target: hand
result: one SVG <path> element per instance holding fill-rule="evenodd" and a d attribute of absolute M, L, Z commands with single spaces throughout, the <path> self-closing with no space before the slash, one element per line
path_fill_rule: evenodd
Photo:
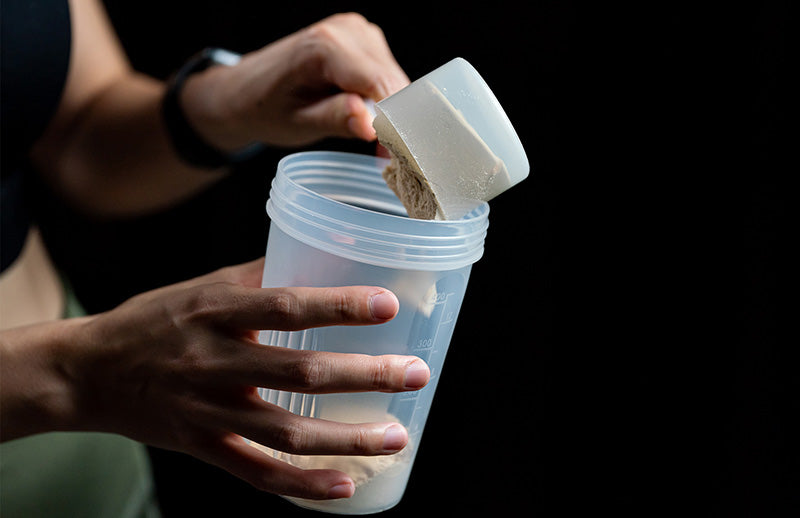
<path fill-rule="evenodd" d="M 380 28 L 354 13 L 332 16 L 245 56 L 236 67 L 215 67 L 187 81 L 182 102 L 188 118 L 203 136 L 222 148 L 237 148 L 256 139 L 277 146 L 295 146 L 308 144 L 325 137 L 336 136 L 374 140 L 375 134 L 363 99 L 380 100 L 407 85 L 410 81 L 395 60 Z"/>
<path fill-rule="evenodd" d="M 184 452 L 221 467 L 263 490 L 313 499 L 349 497 L 355 488 L 347 475 L 333 470 L 302 470 L 279 461 L 247 444 L 244 437 L 280 451 L 301 454 L 374 455 L 394 453 L 407 444 L 407 431 L 398 423 L 346 424 L 301 417 L 261 400 L 255 386 L 310 393 L 417 390 L 426 384 L 430 373 L 423 361 L 416 357 L 352 355 L 295 350 L 261 345 L 256 340 L 258 329 L 295 330 L 328 325 L 364 325 L 384 323 L 397 313 L 398 301 L 390 291 L 372 287 L 259 289 L 263 259 L 137 296 L 111 311 L 90 319 L 82 328 L 79 344 L 62 364 L 75 386 L 76 420 L 83 429 L 116 432 L 149 444 Z"/>

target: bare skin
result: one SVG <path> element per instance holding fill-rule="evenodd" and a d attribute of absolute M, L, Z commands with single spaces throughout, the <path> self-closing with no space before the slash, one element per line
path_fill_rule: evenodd
<path fill-rule="evenodd" d="M 33 150 L 32 159 L 56 188 L 80 210 L 103 215 L 135 215 L 163 208 L 194 194 L 222 178 L 228 171 L 198 170 L 182 162 L 173 152 L 160 115 L 165 84 L 132 70 L 98 0 L 70 0 L 73 25 L 73 49 L 65 92 L 54 119 Z M 376 139 L 364 99 L 379 100 L 408 84 L 408 78 L 395 61 L 380 29 L 356 13 L 334 15 L 249 54 L 235 67 L 218 66 L 190 77 L 180 100 L 188 120 L 208 142 L 222 149 L 234 149 L 255 141 L 283 147 L 307 144 L 325 137 L 338 136 L 372 140 Z"/>
<path fill-rule="evenodd" d="M 329 470 L 303 471 L 276 460 L 248 445 L 243 437 L 282 451 L 301 454 L 378 455 L 402 450 L 408 439 L 405 429 L 396 423 L 344 424 L 300 417 L 263 401 L 256 392 L 256 386 L 310 393 L 365 391 L 395 392 L 421 389 L 428 382 L 429 370 L 423 361 L 415 357 L 353 355 L 291 350 L 257 344 L 258 329 L 294 330 L 331 325 L 373 325 L 389 321 L 398 311 L 397 297 L 383 288 L 361 286 L 334 288 L 259 288 L 263 259 L 139 295 L 108 312 L 93 316 L 21 327 L 0 333 L 0 396 L 2 440 L 7 440 L 49 430 L 112 431 L 155 446 L 186 452 L 225 469 L 263 490 L 308 498 L 350 497 L 354 488 L 346 474 Z"/>
<path fill-rule="evenodd" d="M 53 430 L 102 431 L 118 433 L 146 443 L 185 452 L 223 468 L 265 491 L 307 498 L 339 498 L 351 496 L 355 488 L 346 474 L 330 470 L 302 470 L 278 461 L 248 445 L 245 438 L 291 453 L 376 455 L 396 452 L 406 445 L 408 434 L 398 423 L 343 424 L 298 417 L 259 399 L 256 386 L 312 393 L 360 391 L 400 391 L 420 389 L 429 380 L 428 366 L 415 357 L 347 355 L 296 351 L 259 345 L 255 340 L 258 329 L 288 330 L 330 325 L 376 325 L 390 320 L 399 309 L 396 297 L 383 288 L 365 287 L 260 289 L 263 260 L 221 270 L 202 277 L 139 295 L 106 313 L 76 319 L 42 322 L 0 331 L 0 439 L 8 440 Z M 130 217 L 162 209 L 196 194 L 228 174 L 228 170 L 197 170 L 174 154 L 160 114 L 165 85 L 132 69 L 98 0 L 70 0 L 73 41 L 67 82 L 56 114 L 29 156 L 57 192 L 79 210 L 100 217 Z M 253 141 L 284 147 L 307 144 L 330 135 L 375 140 L 364 99 L 379 100 L 408 84 L 408 79 L 394 59 L 380 29 L 355 13 L 335 15 L 248 54 L 235 67 L 214 67 L 187 80 L 180 102 L 189 122 L 211 145 L 231 150 Z"/>

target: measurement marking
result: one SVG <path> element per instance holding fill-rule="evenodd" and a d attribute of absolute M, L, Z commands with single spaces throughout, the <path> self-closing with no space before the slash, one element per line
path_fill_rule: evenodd
<path fill-rule="evenodd" d="M 430 338 L 423 338 L 418 341 L 416 346 L 412 349 L 413 351 L 430 349 L 433 345 L 435 339 L 428 337 Z"/>
<path fill-rule="evenodd" d="M 444 320 L 440 321 L 439 326 L 447 325 L 453 323 L 455 319 L 454 316 L 454 312 L 450 311 L 452 312 L 448 312 L 446 317 Z"/>
<path fill-rule="evenodd" d="M 448 299 L 451 294 L 446 294 L 438 293 L 435 295 L 436 299 L 434 310 L 431 313 L 431 318 L 436 312 L 437 307 L 445 307 Z M 441 315 L 437 315 L 439 316 L 439 322 L 435 330 L 433 337 L 429 339 L 432 345 L 438 337 L 439 329 L 441 326 Z"/>

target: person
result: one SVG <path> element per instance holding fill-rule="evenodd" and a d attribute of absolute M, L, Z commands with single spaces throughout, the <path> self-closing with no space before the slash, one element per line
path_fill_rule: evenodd
<path fill-rule="evenodd" d="M 184 452 L 224 469 L 266 492 L 316 499 L 350 497 L 354 484 L 346 474 L 331 470 L 300 470 L 253 447 L 248 441 L 295 454 L 379 455 L 397 452 L 408 442 L 407 431 L 397 423 L 345 424 L 298 417 L 260 399 L 256 386 L 310 393 L 418 390 L 431 376 L 424 362 L 416 357 L 350 355 L 291 350 L 257 344 L 258 329 L 292 330 L 331 325 L 373 325 L 389 321 L 398 311 L 398 300 L 389 290 L 368 286 L 260 289 L 263 258 L 138 295 L 106 313 L 87 316 L 49 259 L 26 205 L 26 163 L 76 209 L 103 217 L 133 217 L 165 208 L 197 194 L 228 174 L 229 166 L 256 146 L 298 147 L 331 136 L 375 140 L 367 105 L 409 84 L 379 28 L 356 13 L 336 14 L 221 66 L 194 63 L 168 85 L 132 70 L 99 0 L 52 0 L 33 2 L 10 0 L 2 2 L 2 247 L 0 361 L 0 511 L 3 516 L 48 514 L 56 510 L 63 515 L 124 516 L 155 514 L 143 443 Z"/>

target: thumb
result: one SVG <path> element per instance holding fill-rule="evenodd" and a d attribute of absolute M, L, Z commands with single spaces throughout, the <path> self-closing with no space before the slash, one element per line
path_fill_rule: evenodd
<path fill-rule="evenodd" d="M 369 141 L 375 140 L 376 135 L 372 125 L 372 116 L 365 103 L 364 99 L 357 94 L 344 92 L 322 99 L 300 110 L 299 116 L 303 119 L 303 122 L 318 130 L 321 138 L 332 136 L 358 138 Z"/>

